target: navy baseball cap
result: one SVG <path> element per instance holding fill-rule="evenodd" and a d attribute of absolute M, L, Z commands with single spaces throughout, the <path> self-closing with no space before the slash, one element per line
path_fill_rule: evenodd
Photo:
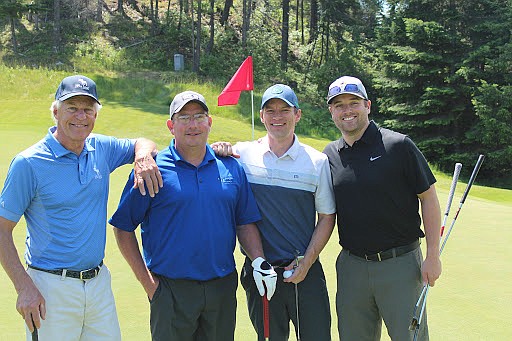
<path fill-rule="evenodd" d="M 92 98 L 99 104 L 101 104 L 98 99 L 95 82 L 89 78 L 81 75 L 75 75 L 64 78 L 61 82 L 56 92 L 55 97 L 56 100 L 63 101 L 75 96 L 87 96 Z"/>
<path fill-rule="evenodd" d="M 349 76 L 344 76 L 335 80 L 329 87 L 327 98 L 327 104 L 330 104 L 333 98 L 339 95 L 344 94 L 351 94 L 359 97 L 363 99 L 368 100 L 367 92 L 364 86 L 361 81 L 357 78 Z"/>
<path fill-rule="evenodd" d="M 288 105 L 299 109 L 298 99 L 296 95 L 292 89 L 288 86 L 283 84 L 275 84 L 268 88 L 264 93 L 262 97 L 261 109 L 263 109 L 266 103 L 270 100 L 275 98 L 280 99 L 287 103 Z"/>
<path fill-rule="evenodd" d="M 196 92 L 192 91 L 185 91 L 176 95 L 170 105 L 170 118 L 172 119 L 173 115 L 181 110 L 184 106 L 190 102 L 194 102 L 198 103 L 202 106 L 204 110 L 208 112 L 209 110 L 206 104 L 205 97 L 200 94 Z"/>

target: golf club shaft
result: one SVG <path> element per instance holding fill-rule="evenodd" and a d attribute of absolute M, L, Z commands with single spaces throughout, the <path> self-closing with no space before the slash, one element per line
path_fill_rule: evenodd
<path fill-rule="evenodd" d="M 471 175 L 465 190 L 461 198 L 458 209 L 453 219 L 452 223 L 442 244 L 440 250 L 440 254 L 442 253 L 456 221 L 463 205 L 475 180 L 478 173 L 484 160 L 484 155 L 479 155 L 479 157 Z"/>
<path fill-rule="evenodd" d="M 448 196 L 447 203 L 444 216 L 440 234 L 440 239 L 442 239 L 443 234 L 445 227 L 446 222 L 448 218 L 449 213 L 453 199 L 458 180 L 461 171 L 462 165 L 461 163 L 456 163 L 455 166 L 451 184 Z"/>
<path fill-rule="evenodd" d="M 462 165 L 461 163 L 456 163 L 455 166 L 452 178 L 452 180 L 448 196 L 447 203 L 443 219 L 442 226 L 440 232 L 440 241 L 442 240 L 443 234 L 450 210 L 454 195 L 459 176 L 461 171 Z M 420 306 L 421 302 L 425 295 L 426 291 L 428 291 L 428 283 L 423 286 L 422 291 L 415 306 L 414 315 L 414 320 L 416 317 L 416 312 L 418 307 Z M 440 253 L 441 255 L 441 250 Z"/>
<path fill-rule="evenodd" d="M 269 302 L 265 294 L 262 298 L 263 306 L 263 321 L 264 333 L 264 337 L 265 341 L 269 341 L 269 328 L 270 330 L 269 321 Z"/>
<path fill-rule="evenodd" d="M 445 238 L 440 248 L 440 256 L 442 253 L 444 248 L 453 228 L 461 209 L 474 182 L 484 160 L 484 155 L 479 155 L 479 157 L 471 175 L 465 190 L 461 198 L 459 206 L 457 211 L 453 219 L 449 229 Z M 420 300 L 423 296 L 423 302 L 421 308 L 419 317 L 417 321 L 415 335 L 415 339 L 420 326 L 421 322 L 424 312 L 426 304 L 427 294 L 428 296 L 429 285 L 427 284 L 423 289 L 424 293 L 420 294 Z M 448 207 L 444 217 L 447 216 L 449 209 Z M 455 170 L 457 170 L 457 164 Z M 444 228 L 444 222 L 443 224 L 443 230 Z M 458 172 L 460 173 L 460 168 Z M 418 302 L 416 307 L 418 307 Z M 455 187 L 452 188 L 455 190 Z M 455 171 L 454 176 L 455 178 Z M 453 187 L 453 181 L 452 184 Z M 453 199 L 453 193 L 452 196 Z M 442 233 L 441 236 L 442 239 Z"/>
<path fill-rule="evenodd" d="M 299 300 L 298 289 L 298 285 L 299 284 L 295 283 L 295 292 L 296 310 L 297 328 L 297 341 L 300 341 L 300 325 L 299 308 Z"/>
<path fill-rule="evenodd" d="M 444 212 L 443 223 L 440 234 L 439 238 L 439 242 L 441 242 L 443 238 L 443 234 L 450 211 L 455 193 L 455 189 L 459 180 L 460 172 L 462 168 L 462 163 L 457 162 L 453 171 L 452 182 L 450 186 L 450 190 L 448 193 L 448 199 L 446 202 L 446 208 Z M 427 295 L 429 287 L 428 283 L 423 286 L 420 296 L 414 307 L 414 314 L 411 324 L 415 326 L 421 323 L 421 321 L 426 301 L 427 301 Z M 421 303 L 421 307 L 422 305 L 420 315 L 417 319 L 416 313 Z M 438 254 L 441 255 L 441 249 Z"/>

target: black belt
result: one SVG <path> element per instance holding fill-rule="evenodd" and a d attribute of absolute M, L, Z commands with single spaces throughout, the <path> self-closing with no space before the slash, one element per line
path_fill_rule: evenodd
<path fill-rule="evenodd" d="M 53 270 L 49 270 L 36 267 L 29 265 L 27 266 L 30 268 L 48 273 L 62 276 L 63 274 L 67 277 L 85 280 L 91 279 L 96 277 L 99 273 L 100 269 L 103 264 L 102 260 L 99 265 L 93 268 L 81 271 L 69 270 L 65 269 Z"/>
<path fill-rule="evenodd" d="M 369 254 L 358 254 L 348 250 L 349 254 L 362 258 L 368 261 L 383 261 L 392 258 L 398 257 L 402 255 L 412 251 L 419 247 L 420 243 L 417 239 L 416 241 L 410 244 L 393 248 L 373 254 L 367 255 Z"/>
<path fill-rule="evenodd" d="M 284 268 L 291 264 L 293 262 L 295 262 L 295 259 L 290 259 L 288 260 L 278 260 L 274 262 L 271 262 L 271 264 L 273 268 Z"/>

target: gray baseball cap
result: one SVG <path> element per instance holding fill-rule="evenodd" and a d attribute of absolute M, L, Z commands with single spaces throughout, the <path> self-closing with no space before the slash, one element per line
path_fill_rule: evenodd
<path fill-rule="evenodd" d="M 177 94 L 170 105 L 170 118 L 172 119 L 173 115 L 181 110 L 184 106 L 190 102 L 197 102 L 202 106 L 204 110 L 208 112 L 209 110 L 207 106 L 205 98 L 200 94 L 196 92 L 192 91 L 185 91 Z"/>

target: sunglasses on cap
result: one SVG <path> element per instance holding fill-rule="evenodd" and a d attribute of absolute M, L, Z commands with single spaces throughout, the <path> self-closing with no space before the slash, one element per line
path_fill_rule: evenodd
<path fill-rule="evenodd" d="M 346 84 L 343 89 L 339 86 L 335 86 L 329 89 L 328 93 L 328 97 L 336 96 L 337 95 L 343 92 L 349 92 L 362 93 L 359 88 L 358 85 L 354 84 Z"/>

